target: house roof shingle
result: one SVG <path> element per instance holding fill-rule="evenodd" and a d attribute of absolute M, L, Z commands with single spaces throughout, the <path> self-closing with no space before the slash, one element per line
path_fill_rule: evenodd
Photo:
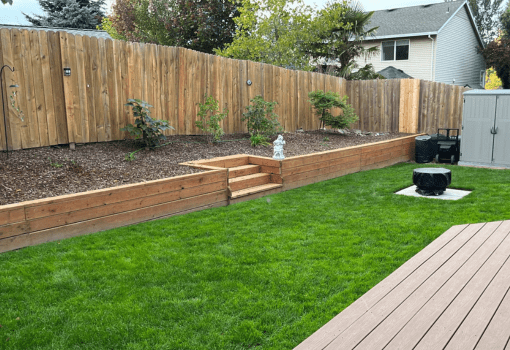
<path fill-rule="evenodd" d="M 60 28 L 46 27 L 30 26 L 14 25 L 0 24 L 0 29 L 4 28 L 11 29 L 39 30 L 50 31 L 64 31 L 74 35 L 83 35 L 100 38 L 107 39 L 112 39 L 110 35 L 105 31 L 101 30 L 83 29 Z"/>
<path fill-rule="evenodd" d="M 369 24 L 369 28 L 380 27 L 375 34 L 375 38 L 393 36 L 426 33 L 436 33 L 461 6 L 465 4 L 465 1 L 456 1 L 452 2 L 447 2 L 432 4 L 376 11 L 374 13 Z"/>

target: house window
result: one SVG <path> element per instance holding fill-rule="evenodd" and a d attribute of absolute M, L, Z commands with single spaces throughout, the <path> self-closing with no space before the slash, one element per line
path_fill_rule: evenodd
<path fill-rule="evenodd" d="M 382 61 L 405 60 L 409 60 L 409 40 L 397 40 L 395 41 L 388 41 L 382 42 Z"/>

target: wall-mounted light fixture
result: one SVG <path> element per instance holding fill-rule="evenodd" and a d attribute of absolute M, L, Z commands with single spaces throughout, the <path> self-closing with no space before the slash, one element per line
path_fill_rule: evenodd
<path fill-rule="evenodd" d="M 247 82 L 246 82 L 248 86 L 251 86 L 252 85 L 252 81 L 251 80 L 247 80 Z"/>
<path fill-rule="evenodd" d="M 65 68 L 63 69 L 64 73 L 64 76 L 71 76 L 71 68 Z"/>

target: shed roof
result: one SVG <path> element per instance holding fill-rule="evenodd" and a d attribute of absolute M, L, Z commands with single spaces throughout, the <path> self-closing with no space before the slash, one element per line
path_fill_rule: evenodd
<path fill-rule="evenodd" d="M 473 89 L 475 90 L 470 90 L 463 93 L 465 95 L 510 95 L 510 89 L 487 90 L 480 89 Z"/>
<path fill-rule="evenodd" d="M 102 30 L 84 29 L 62 28 L 50 27 L 34 26 L 12 25 L 4 24 L 0 24 L 0 29 L 2 28 L 13 29 L 34 30 L 55 31 L 53 32 L 64 31 L 70 33 L 74 35 L 82 35 L 106 39 L 113 39 L 107 32 Z"/>

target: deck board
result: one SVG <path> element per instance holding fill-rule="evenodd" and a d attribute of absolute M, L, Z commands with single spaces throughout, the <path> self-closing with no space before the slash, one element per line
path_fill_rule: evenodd
<path fill-rule="evenodd" d="M 510 294 L 510 221 L 454 226 L 373 288 L 299 345 L 295 350 L 372 349 L 473 349 L 504 349 L 510 338 L 510 327 L 501 327 L 500 322 L 509 324 Z"/>

